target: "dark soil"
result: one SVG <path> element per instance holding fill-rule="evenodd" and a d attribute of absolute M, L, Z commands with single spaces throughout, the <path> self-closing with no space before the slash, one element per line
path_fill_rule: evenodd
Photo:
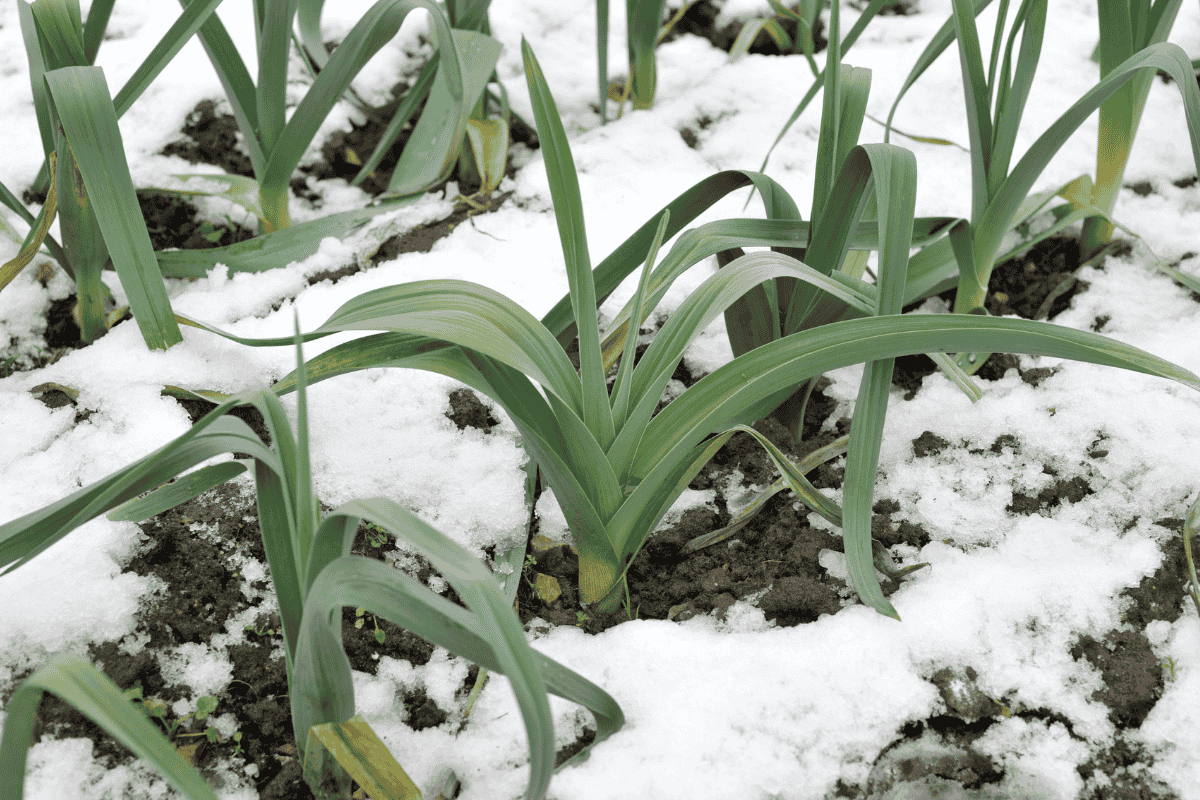
<path fill-rule="evenodd" d="M 1052 320 L 1068 308 L 1073 297 L 1088 287 L 1087 282 L 1077 279 L 1077 273 L 1082 266 L 1078 235 L 1048 237 L 1020 256 L 998 264 L 993 270 L 989 283 L 985 306 L 992 316 L 1014 315 L 1027 319 Z M 924 354 L 897 357 L 892 382 L 907 391 L 904 399 L 912 400 L 925 377 L 937 371 L 933 360 Z M 990 381 L 1001 380 L 1009 368 L 1016 368 L 1024 381 L 1034 385 L 1052 372 L 1047 369 L 1022 370 L 1018 358 L 1012 354 L 992 354 L 975 375 Z M 1114 240 L 1112 255 L 1123 255 L 1130 252 L 1130 245 L 1122 240 Z M 952 308 L 957 291 L 953 288 L 937 295 Z M 915 303 L 902 310 L 909 314 L 922 303 Z M 1103 258 L 1090 264 L 1103 271 Z"/>
<path fill-rule="evenodd" d="M 161 155 L 176 155 L 193 164 L 202 163 L 216 165 L 228 174 L 253 177 L 251 161 L 233 116 L 228 114 L 218 114 L 214 101 L 205 100 L 199 103 L 187 118 L 182 131 L 184 138 L 169 144 L 161 151 Z"/>

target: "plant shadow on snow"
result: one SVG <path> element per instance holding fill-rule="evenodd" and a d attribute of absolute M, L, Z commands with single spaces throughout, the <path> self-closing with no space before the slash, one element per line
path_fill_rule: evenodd
<path fill-rule="evenodd" d="M 91 645 L 88 656 L 124 690 L 138 688 L 153 703 L 197 699 L 193 687 L 166 679 L 159 656 L 187 644 L 207 645 L 224 636 L 216 654 L 232 663 L 232 679 L 215 697 L 214 719 L 232 715 L 237 734 L 203 737 L 206 721 L 163 715 L 164 730 L 177 723 L 172 739 L 214 785 L 222 783 L 218 765 L 252 777 L 260 798 L 308 798 L 292 736 L 277 606 L 268 581 L 253 495 L 227 484 L 142 524 L 142 544 L 122 570 L 151 578 L 151 592 L 141 602 L 134 636 Z M 651 537 L 628 571 L 631 611 L 639 619 L 682 620 L 707 613 L 721 619 L 737 600 L 752 602 L 779 628 L 805 624 L 859 603 L 850 586 L 821 565 L 823 551 L 842 552 L 841 537 L 812 526 L 787 493 L 778 494 L 734 539 L 690 553 L 680 552 L 688 541 L 730 523 L 725 493 L 752 484 L 767 486 L 776 476 L 773 465 L 751 437 L 739 432 L 692 481 L 691 490 L 715 490 L 714 508 L 691 509 L 676 523 Z M 1139 749 L 1132 736 L 1163 694 L 1164 676 L 1143 631 L 1154 620 L 1173 622 L 1180 617 L 1188 574 L 1181 541 L 1183 519 L 1161 519 L 1163 561 L 1154 574 L 1122 593 L 1123 625 L 1099 639 L 1084 635 L 1072 644 L 1070 655 L 1099 673 L 1104 683 L 1091 699 L 1104 704 L 1117 731 L 1113 745 L 1078 767 L 1087 799 L 1176 797 L 1143 769 L 1151 757 Z M 907 789 L 968 792 L 980 797 L 1005 778 L 1005 766 L 972 747 L 995 724 L 1012 715 L 1043 726 L 1059 726 L 1076 739 L 1070 720 L 1046 708 L 1016 708 L 1012 698 L 990 698 L 977 687 L 974 669 L 946 666 L 928 677 L 943 698 L 938 714 L 905 724 L 873 764 L 866 786 L 839 784 L 828 797 L 881 799 Z M 569 545 L 545 548 L 534 517 L 530 527 L 528 560 L 516 602 L 527 631 L 571 624 L 593 635 L 628 620 L 625 609 L 609 615 L 587 615 L 578 604 L 578 560 Z M 997 311 L 1033 315 L 1079 256 L 1073 239 L 1058 239 L 993 272 L 991 291 L 1008 295 Z M 344 608 L 342 641 L 354 669 L 374 675 L 385 656 L 422 667 L 432 658 L 433 646 L 390 622 Z M 39 708 L 34 738 L 91 738 L 95 755 L 109 768 L 132 762 L 133 756 L 90 721 L 48 693 Z M 821 379 L 809 403 L 800 447 L 770 418 L 754 426 L 795 459 L 849 432 L 849 419 L 833 417 L 838 403 L 823 393 L 830 381 Z M 472 664 L 451 708 L 443 708 L 426 694 L 419 680 L 396 697 L 396 712 L 414 731 L 443 725 L 461 731 L 468 721 L 462 709 L 479 670 Z M 362 525 L 351 552 L 394 564 L 460 605 L 459 599 L 423 558 L 397 550 L 391 538 Z M 910 555 L 931 540 L 923 527 L 892 517 L 902 509 L 894 500 L 876 499 L 871 534 L 889 549 L 901 545 Z M 1035 497 L 1016 492 L 1007 512 L 1016 515 L 1048 514 L 1091 493 L 1086 477 L 1057 480 Z M 464 387 L 450 394 L 446 414 L 461 430 L 472 426 L 489 435 L 497 420 L 489 406 Z M 1009 367 L 1035 387 L 1051 370 L 1023 370 L 1014 356 L 993 355 L 978 376 L 998 381 Z M 932 370 L 899 358 L 892 382 L 911 399 Z M 843 459 L 820 466 L 808 476 L 818 488 L 838 489 L 844 479 Z M 918 459 L 958 446 L 928 430 L 911 443 Z M 1006 433 L 976 455 L 1021 452 L 1020 436 Z M 590 742 L 595 732 L 587 728 L 578 740 L 558 753 L 559 764 Z M 182 401 L 194 422 L 212 407 L 203 401 Z M 672 378 L 689 387 L 699 379 L 682 363 Z M 2 688 L 4 704 L 30 669 Z M 1088 451 L 1093 460 L 1107 456 L 1100 437 Z M 890 597 L 900 585 L 885 577 L 882 591 Z M 243 416 L 266 442 L 261 420 Z M 1064 294 L 1054 301 L 1051 317 L 1070 301 Z M 74 402 L 47 391 L 42 401 Z M 134 656 L 125 649 L 139 640 L 146 643 Z M 1087 290 L 1079 281 L 1069 291 Z"/>

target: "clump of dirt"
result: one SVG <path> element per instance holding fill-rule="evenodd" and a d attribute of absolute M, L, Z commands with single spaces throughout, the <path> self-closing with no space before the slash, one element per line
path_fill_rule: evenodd
<path fill-rule="evenodd" d="M 461 431 L 471 427 L 481 430 L 486 434 L 490 434 L 493 427 L 499 424 L 499 420 L 495 419 L 488 408 L 472 390 L 461 388 L 451 392 L 449 396 L 451 410 L 444 415 L 453 421 L 457 427 Z"/>
<path fill-rule="evenodd" d="M 188 116 L 182 129 L 185 138 L 168 144 L 160 153 L 164 155 L 180 157 L 192 164 L 204 163 L 216 165 L 228 174 L 254 177 L 252 163 L 235 119 L 231 114 L 219 114 L 213 101 L 205 100 L 200 102 Z"/>

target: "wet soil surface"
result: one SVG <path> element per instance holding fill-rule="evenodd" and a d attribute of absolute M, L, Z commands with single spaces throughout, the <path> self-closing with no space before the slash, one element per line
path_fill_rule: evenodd
<path fill-rule="evenodd" d="M 157 714 L 162 729 L 215 786 L 221 781 L 218 764 L 250 777 L 262 798 L 307 798 L 292 736 L 278 614 L 269 581 L 253 495 L 229 483 L 140 525 L 142 546 L 121 569 L 152 578 L 154 590 L 142 600 L 134 636 L 92 645 L 87 654 L 122 690 L 139 690 L 143 709 Z M 528 558 L 516 600 L 520 618 L 529 630 L 569 624 L 594 635 L 631 618 L 681 620 L 706 613 L 721 617 L 738 599 L 754 603 L 780 628 L 806 624 L 859 602 L 850 586 L 820 565 L 823 552 L 842 550 L 841 538 L 811 525 L 786 491 L 774 497 L 733 539 L 687 553 L 685 544 L 730 523 L 729 494 L 769 484 L 778 474 L 754 439 L 739 432 L 690 483 L 693 490 L 716 490 L 713 508 L 691 509 L 676 523 L 651 537 L 628 571 L 630 605 L 610 615 L 590 614 L 578 603 L 578 560 L 569 545 L 549 546 L 531 518 Z M 1181 538 L 1183 519 L 1161 519 L 1163 560 L 1156 572 L 1122 593 L 1124 624 L 1099 638 L 1080 636 L 1069 653 L 1101 674 L 1104 684 L 1091 698 L 1105 705 L 1117 732 L 1114 744 L 1077 769 L 1087 783 L 1086 800 L 1121 797 L 1167 800 L 1176 796 L 1143 769 L 1150 757 L 1135 744 L 1133 734 L 1157 703 L 1171 674 L 1156 659 L 1144 632 L 1151 621 L 1179 619 L 1188 575 Z M 1009 716 L 1060 724 L 1076 739 L 1070 720 L 1046 708 L 1019 708 L 1011 697 L 990 698 L 977 687 L 974 670 L 946 667 L 928 676 L 943 698 L 937 714 L 905 724 L 875 763 L 865 785 L 838 785 L 829 797 L 873 798 L 916 784 L 941 790 L 980 790 L 1003 781 L 1006 767 L 972 746 L 992 726 Z M 1032 317 L 1072 265 L 1072 240 L 1063 238 L 996 270 L 991 288 L 1008 296 L 996 307 Z M 385 620 L 346 607 L 343 612 L 343 643 L 354 669 L 375 675 L 381 658 L 401 659 L 419 667 L 430 662 L 433 646 Z M 209 718 L 177 717 L 169 708 L 175 700 L 197 700 L 193 687 L 166 679 L 159 656 L 185 644 L 208 645 L 231 663 L 233 680 L 215 696 Z M 833 417 L 838 403 L 824 394 L 830 383 L 822 377 L 809 402 L 800 446 L 793 443 L 782 425 L 769 418 L 754 427 L 795 459 L 848 433 L 850 419 Z M 109 768 L 133 761 L 130 753 L 72 709 L 48 694 L 40 707 L 34 739 L 89 737 L 96 757 Z M 397 708 L 414 731 L 448 724 L 459 730 L 467 723 L 464 704 L 479 670 L 472 666 L 451 707 L 440 707 L 417 686 L 398 697 Z M 401 568 L 455 603 L 459 599 L 422 558 L 400 553 L 390 535 L 361 525 L 352 552 Z M 892 519 L 900 504 L 880 497 L 873 508 L 872 533 L 896 564 L 908 561 L 931 537 L 921 526 Z M 1016 493 L 1009 514 L 1047 514 L 1092 492 L 1085 478 L 1056 480 L 1035 497 Z M 448 395 L 445 414 L 461 429 L 471 426 L 490 434 L 498 412 L 465 388 Z M 1022 369 L 1014 357 L 997 354 L 978 375 L 994 381 L 1012 366 L 1033 386 L 1051 371 Z M 914 396 L 929 369 L 898 359 L 893 383 Z M 816 487 L 837 489 L 844 479 L 844 459 L 839 458 L 808 473 Z M 916 457 L 931 457 L 955 445 L 928 431 L 912 441 Z M 1020 437 L 1006 434 L 991 444 L 990 452 L 1021 451 Z M 594 738 L 589 730 L 557 755 L 560 763 Z M 201 401 L 182 402 L 195 421 L 213 407 Z M 673 377 L 682 389 L 699 379 L 681 364 Z M 260 419 L 252 412 L 241 415 L 265 438 Z M 0 692 L 5 704 L 24 673 Z M 883 593 L 894 594 L 900 581 L 884 579 Z M 1096 443 L 1088 457 L 1104 458 L 1103 443 Z M 203 735 L 210 724 L 218 731 L 211 739 Z M 1109 779 L 1102 789 L 1093 774 Z"/>

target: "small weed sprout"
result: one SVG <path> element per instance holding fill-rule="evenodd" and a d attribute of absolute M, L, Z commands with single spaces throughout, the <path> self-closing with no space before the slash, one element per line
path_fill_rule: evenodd
<path fill-rule="evenodd" d="M 148 718 L 158 720 L 163 726 L 169 736 L 181 738 L 199 736 L 204 736 L 210 741 L 219 741 L 219 731 L 211 726 L 207 726 L 204 731 L 193 733 L 175 733 L 187 720 L 205 721 L 218 705 L 218 698 L 214 696 L 202 696 L 197 701 L 197 711 L 172 719 L 168 718 L 168 704 L 159 698 L 145 698 L 142 686 L 135 686 L 125 691 L 124 696 L 138 706 Z"/>
<path fill-rule="evenodd" d="M 378 627 L 378 618 L 371 614 L 375 629 L 374 636 L 377 642 L 381 645 L 385 643 L 386 635 L 384 631 Z M 355 626 L 356 629 L 362 629 L 365 621 L 364 619 L 365 609 L 361 607 L 357 607 L 355 613 L 356 617 Z"/>

